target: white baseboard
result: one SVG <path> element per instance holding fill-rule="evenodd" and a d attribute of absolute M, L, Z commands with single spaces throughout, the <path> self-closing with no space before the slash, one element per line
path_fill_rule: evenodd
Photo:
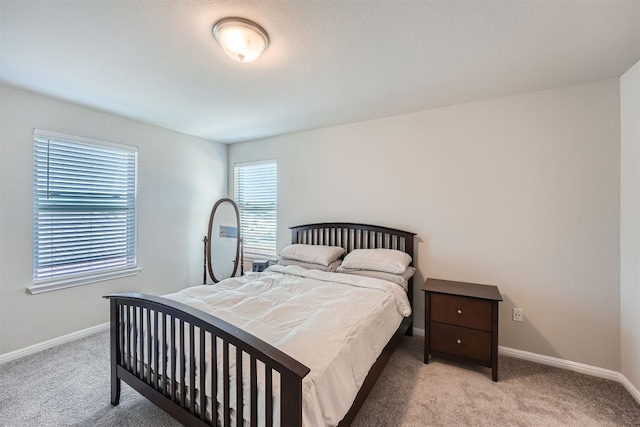
<path fill-rule="evenodd" d="M 640 391 L 620 372 L 584 364 L 572 361 L 543 355 L 507 347 L 499 346 L 498 348 L 499 354 L 525 360 L 569 370 L 597 377 L 615 381 L 621 383 L 640 405 Z M 424 337 L 426 330 L 413 327 L 413 332 L 414 336 L 420 336 Z"/>
<path fill-rule="evenodd" d="M 530 361 L 546 365 L 560 368 L 585 374 L 615 381 L 620 381 L 620 373 L 615 371 L 581 363 L 572 361 L 534 353 L 507 347 L 499 346 L 498 350 L 500 354 L 516 358 Z"/>
<path fill-rule="evenodd" d="M 8 362 L 25 356 L 30 355 L 49 348 L 85 337 L 102 331 L 108 330 L 109 326 L 109 321 L 92 327 L 75 332 L 36 344 L 4 354 L 0 354 L 0 364 Z"/>
<path fill-rule="evenodd" d="M 633 385 L 624 375 L 620 373 L 620 380 L 621 384 L 625 387 L 640 405 L 640 390 Z"/>
<path fill-rule="evenodd" d="M 640 392 L 622 373 L 615 371 L 568 360 L 547 356 L 529 352 L 501 346 L 499 346 L 499 353 L 504 355 L 539 363 L 589 375 L 611 380 L 621 383 L 640 405 Z"/>

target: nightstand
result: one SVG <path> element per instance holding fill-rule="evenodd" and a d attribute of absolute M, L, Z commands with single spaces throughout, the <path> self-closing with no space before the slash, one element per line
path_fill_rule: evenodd
<path fill-rule="evenodd" d="M 430 355 L 468 362 L 492 368 L 492 380 L 497 382 L 498 368 L 498 303 L 502 298 L 498 288 L 493 286 L 428 278 L 422 288 L 425 293 L 425 328 L 424 363 L 428 363 Z"/>

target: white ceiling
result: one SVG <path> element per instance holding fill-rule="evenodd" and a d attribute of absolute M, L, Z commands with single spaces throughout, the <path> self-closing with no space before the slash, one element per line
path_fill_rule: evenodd
<path fill-rule="evenodd" d="M 640 59 L 640 1 L 447 1 L 391 0 L 382 1 L 246 0 L 52 0 L 36 1 L 0 0 L 1 79 L 6 83 L 203 138 L 228 143 L 552 88 L 619 76 Z M 255 63 L 243 64 L 227 58 L 211 34 L 213 23 L 226 16 L 239 16 L 256 21 L 269 32 L 271 45 Z"/>

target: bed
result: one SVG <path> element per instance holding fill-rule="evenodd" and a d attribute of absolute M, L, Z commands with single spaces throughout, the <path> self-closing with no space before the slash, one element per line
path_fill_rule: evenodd
<path fill-rule="evenodd" d="M 327 377 L 317 377 L 318 367 L 323 365 L 301 349 L 319 342 L 315 335 L 324 330 L 323 323 L 309 329 L 308 333 L 281 331 L 281 326 L 273 326 L 274 333 L 280 331 L 281 335 L 272 335 L 268 329 L 270 322 L 241 321 L 242 313 L 226 312 L 223 306 L 215 305 L 216 316 L 201 310 L 202 301 L 223 300 L 230 295 L 260 305 L 261 299 L 252 295 L 238 294 L 237 289 L 266 289 L 270 298 L 275 279 L 289 283 L 295 298 L 310 298 L 314 294 L 327 296 L 336 291 L 335 281 L 347 283 L 355 296 L 346 296 L 367 309 L 366 301 L 370 295 L 398 293 L 382 280 L 310 270 L 294 266 L 274 266 L 263 273 L 252 274 L 211 285 L 196 287 L 163 297 L 128 293 L 107 295 L 110 302 L 111 404 L 119 405 L 121 381 L 124 381 L 184 425 L 290 426 L 313 425 L 319 416 L 335 418 L 328 425 L 350 425 L 402 336 L 412 334 L 412 280 L 408 279 L 403 297 L 410 306 L 392 327 L 388 341 L 374 344 L 378 347 L 374 356 L 357 356 L 368 361 L 351 366 L 356 387 L 350 384 L 346 387 L 354 398 L 336 413 L 318 415 L 314 406 L 330 406 L 333 382 L 343 382 L 338 370 Z M 392 249 L 409 255 L 409 266 L 413 261 L 413 233 L 379 226 L 347 223 L 323 223 L 292 227 L 292 245 L 318 245 L 344 248 L 345 255 L 354 255 L 362 249 Z M 291 316 L 290 323 L 304 323 L 307 319 Z M 296 355 L 313 367 L 313 371 L 291 355 Z M 332 345 L 323 343 L 316 352 Z M 309 401 L 309 395 L 320 396 L 317 400 Z M 354 355 L 362 355 L 362 350 L 353 350 Z M 364 343 L 373 338 L 357 338 Z M 275 300 L 276 307 L 286 304 Z"/>

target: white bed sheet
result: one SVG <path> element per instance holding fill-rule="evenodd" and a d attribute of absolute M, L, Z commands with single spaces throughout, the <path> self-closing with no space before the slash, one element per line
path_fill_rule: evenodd
<path fill-rule="evenodd" d="M 373 278 L 305 269 L 301 267 L 275 265 L 261 273 L 250 273 L 242 277 L 224 280 L 214 285 L 205 285 L 188 288 L 164 297 L 184 303 L 216 316 L 268 342 L 310 368 L 310 372 L 303 380 L 303 426 L 334 426 L 345 416 L 369 370 L 390 338 L 400 325 L 402 318 L 412 313 L 405 291 L 395 283 Z"/>

